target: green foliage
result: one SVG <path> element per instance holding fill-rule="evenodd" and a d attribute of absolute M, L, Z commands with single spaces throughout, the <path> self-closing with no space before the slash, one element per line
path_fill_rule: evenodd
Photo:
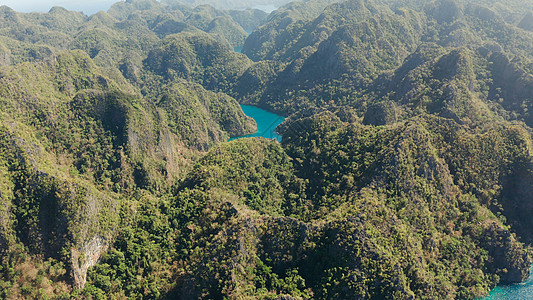
<path fill-rule="evenodd" d="M 186 141 L 188 146 L 197 148 L 205 151 L 217 142 L 226 141 L 229 137 L 240 136 L 254 132 L 256 127 L 252 119 L 245 116 L 235 100 L 227 95 L 220 93 L 215 93 L 207 91 L 200 86 L 195 84 L 180 82 L 167 87 L 163 93 L 157 105 L 166 112 L 169 119 L 169 127 L 175 130 L 180 136 L 181 140 Z"/>
<path fill-rule="evenodd" d="M 177 1 L 132 0 L 115 4 L 108 12 L 89 16 L 55 7 L 48 13 L 22 14 L 0 7 L 0 165 L 0 298 L 210 298 L 301 299 L 348 298 L 393 299 L 478 298 L 499 283 L 521 282 L 528 274 L 531 261 L 527 250 L 531 243 L 533 174 L 531 128 L 532 36 L 524 13 L 533 7 L 519 1 L 394 1 L 390 0 L 310 1 L 291 3 L 268 16 L 255 10 L 222 11 L 206 5 L 191 8 Z M 258 105 L 290 116 L 277 130 L 284 135 L 282 143 L 255 137 L 225 142 L 255 129 L 254 121 L 244 115 L 237 102 Z M 230 47 L 243 45 L 245 30 L 257 29 L 245 41 L 244 54 L 234 53 Z"/>
<path fill-rule="evenodd" d="M 178 78 L 183 78 L 198 83 L 211 90 L 222 91 L 228 91 L 238 78 L 251 63 L 246 56 L 233 52 L 206 34 L 192 33 L 183 33 L 169 36 L 163 40 L 161 46 L 151 51 L 145 61 L 146 67 L 160 75 L 172 80 Z"/>
<path fill-rule="evenodd" d="M 231 192 L 239 197 L 240 202 L 255 210 L 272 215 L 289 214 L 296 204 L 290 203 L 286 193 L 288 189 L 296 196 L 303 191 L 291 189 L 296 188 L 301 188 L 301 183 L 293 174 L 290 160 L 278 143 L 266 140 L 240 139 L 216 147 L 207 155 L 203 157 L 188 177 L 189 179 L 183 183 L 185 187 L 191 188 L 195 187 L 205 191 L 223 189 Z M 289 199 L 293 201 L 299 199 Z M 255 155 L 247 155 L 253 153 Z"/>
<path fill-rule="evenodd" d="M 246 73 L 234 90 L 239 101 L 256 104 L 284 114 L 290 114 L 309 107 L 321 107 L 327 104 L 349 105 L 357 109 L 360 115 L 371 114 L 374 124 L 383 124 L 385 118 L 391 122 L 423 113 L 437 114 L 467 123 L 483 122 L 488 118 L 519 119 L 530 123 L 529 107 L 530 97 L 531 34 L 517 27 L 518 21 L 509 21 L 522 13 L 518 4 L 496 5 L 480 1 L 473 4 L 462 1 L 449 1 L 432 3 L 423 8 L 418 1 L 395 2 L 387 1 L 354 1 L 321 6 L 321 15 L 300 16 L 296 4 L 273 14 L 268 23 L 255 32 L 247 40 L 242 51 L 254 60 L 274 60 L 286 63 L 256 89 L 246 90 L 251 77 Z M 392 118 L 389 113 L 379 118 L 376 114 L 376 104 L 390 101 L 403 113 Z M 440 51 L 428 57 L 428 50 L 435 47 L 436 42 Z M 443 74 L 442 69 L 452 73 Z M 493 11 L 485 6 L 494 7 Z"/>

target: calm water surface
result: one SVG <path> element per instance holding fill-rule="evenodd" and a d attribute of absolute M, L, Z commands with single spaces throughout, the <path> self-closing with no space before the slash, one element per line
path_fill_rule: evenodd
<path fill-rule="evenodd" d="M 533 276 L 529 275 L 531 276 L 524 282 L 516 284 L 498 286 L 490 292 L 488 296 L 478 300 L 502 300 L 529 299 L 533 299 Z M 533 275 L 533 266 L 529 273 Z"/>
<path fill-rule="evenodd" d="M 282 136 L 275 132 L 275 128 L 284 121 L 285 117 L 281 116 L 259 108 L 254 106 L 245 105 L 241 105 L 243 112 L 248 116 L 252 118 L 256 121 L 258 130 L 256 133 L 243 136 L 239 137 L 231 138 L 230 141 L 238 138 L 247 137 L 263 137 L 271 139 L 275 138 L 279 141 L 281 141 Z"/>

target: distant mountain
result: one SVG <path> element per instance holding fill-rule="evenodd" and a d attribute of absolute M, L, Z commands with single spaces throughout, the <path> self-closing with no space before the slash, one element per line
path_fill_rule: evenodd
<path fill-rule="evenodd" d="M 495 90 L 502 81 L 497 79 L 492 82 L 484 81 L 493 76 L 507 76 L 506 82 L 514 82 L 519 99 L 528 99 L 531 56 L 533 45 L 533 37 L 530 32 L 518 27 L 519 23 L 508 23 L 503 15 L 514 15 L 507 10 L 501 15 L 484 5 L 451 1 L 435 2 L 417 10 L 406 7 L 393 9 L 370 1 L 349 1 L 327 6 L 319 16 L 309 16 L 298 21 L 295 9 L 283 14 L 281 10 L 269 17 L 269 22 L 257 30 L 246 40 L 243 51 L 254 60 L 279 60 L 284 62 L 285 67 L 269 78 L 269 83 L 264 83 L 263 92 L 250 98 L 250 91 L 245 87 L 237 90 L 239 101 L 258 104 L 288 115 L 304 107 L 320 106 L 331 101 L 342 105 L 350 103 L 359 107 L 362 116 L 369 103 L 388 97 L 399 106 L 416 106 L 413 99 L 420 99 L 424 87 L 418 83 L 410 93 L 414 85 L 404 84 L 409 72 L 414 72 L 419 66 L 418 78 L 423 77 L 427 85 L 431 80 L 433 85 L 426 91 L 447 90 L 462 94 L 471 107 L 458 107 L 465 104 L 456 103 L 447 110 L 435 102 L 441 97 L 428 96 L 429 110 L 440 109 L 449 116 L 460 112 L 449 112 L 455 109 L 463 109 L 462 114 L 475 115 L 486 114 L 488 110 L 501 114 L 501 110 L 494 110 Z M 450 87 L 448 81 L 453 78 L 461 77 L 457 83 L 470 81 L 467 85 Z M 427 59 L 420 56 L 420 51 L 432 50 L 435 56 Z M 390 74 L 397 72 L 396 81 L 385 83 Z M 443 73 L 430 75 L 426 72 L 441 72 L 437 70 L 447 70 Z M 480 109 L 485 111 L 472 113 L 471 109 Z M 250 81 L 247 74 L 242 80 Z M 401 101 L 401 95 L 409 95 Z M 493 73 L 496 65 L 499 71 Z M 486 110 L 483 105 L 492 107 Z"/>
<path fill-rule="evenodd" d="M 204 5 L 206 4 L 215 7 L 219 9 L 233 10 L 237 9 L 262 8 L 278 8 L 292 1 L 284 0 L 228 0 L 184 0 L 184 2 L 192 6 Z M 173 0 L 166 0 L 169 1 L 175 1 Z"/>
<path fill-rule="evenodd" d="M 117 1 L 113 0 L 104 0 L 82 1 L 71 1 L 53 0 L 37 1 L 39 2 L 31 1 L 25 1 L 7 0 L 3 0 L 2 4 L 10 7 L 20 12 L 48 12 L 52 8 L 60 6 L 69 10 L 79 12 L 83 12 L 84 14 L 89 16 L 99 12 L 100 11 L 106 11 Z"/>

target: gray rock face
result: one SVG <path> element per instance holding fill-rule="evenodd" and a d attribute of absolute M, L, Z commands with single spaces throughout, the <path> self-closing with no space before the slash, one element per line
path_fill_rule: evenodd
<path fill-rule="evenodd" d="M 80 246 L 80 247 L 71 249 L 71 258 L 72 278 L 75 288 L 82 289 L 85 285 L 87 277 L 87 270 L 98 263 L 102 255 L 102 254 L 106 252 L 109 245 L 107 239 L 101 236 L 95 236 L 92 240 Z"/>

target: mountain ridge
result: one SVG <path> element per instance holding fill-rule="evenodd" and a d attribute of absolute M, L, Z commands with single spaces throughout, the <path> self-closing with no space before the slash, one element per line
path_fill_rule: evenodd
<path fill-rule="evenodd" d="M 499 284 L 521 282 L 530 275 L 532 239 L 533 151 L 531 108 L 533 90 L 533 36 L 527 23 L 533 5 L 519 1 L 405 0 L 306 1 L 289 3 L 268 15 L 257 10 L 225 10 L 206 5 L 193 7 L 178 1 L 127 0 L 91 17 L 57 7 L 46 13 L 22 14 L 0 6 L 0 175 L 0 298 L 104 298 L 323 299 L 351 298 L 372 299 L 477 299 Z M 260 138 L 227 139 L 256 131 L 256 122 L 244 114 L 239 104 L 254 105 L 288 117 L 277 129 L 282 142 Z M 243 54 L 232 51 L 235 46 L 243 46 Z"/>

